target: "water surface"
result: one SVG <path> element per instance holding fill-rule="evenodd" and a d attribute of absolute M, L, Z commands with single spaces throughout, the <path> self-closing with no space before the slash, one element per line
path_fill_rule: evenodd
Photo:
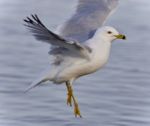
<path fill-rule="evenodd" d="M 84 118 L 80 119 L 73 118 L 72 109 L 66 105 L 66 92 L 65 85 L 58 86 L 50 84 L 44 85 L 34 89 L 30 93 L 24 94 L 23 92 L 28 86 L 40 73 L 44 69 L 48 66 L 49 62 L 48 52 L 49 46 L 45 44 L 36 41 L 24 27 L 22 19 L 32 13 L 37 13 L 43 21 L 50 29 L 54 30 L 58 24 L 60 24 L 64 21 L 73 13 L 76 1 L 64 0 L 43 0 L 45 1 L 29 0 L 24 1 L 18 0 L 1 0 L 0 5 L 0 73 L 0 126 L 51 126 L 55 125 L 68 126 L 84 125 L 91 126 L 150 126 L 150 120 L 150 60 L 149 56 L 150 52 L 150 17 L 148 16 L 150 12 L 150 2 L 146 0 L 139 1 L 133 0 L 120 1 L 120 5 L 116 13 L 111 17 L 107 23 L 107 25 L 111 25 L 117 28 L 121 32 L 127 35 L 127 41 L 120 41 L 113 43 L 110 59 L 108 65 L 100 71 L 92 75 L 79 79 L 74 86 L 74 91 L 80 105 L 81 111 Z"/>

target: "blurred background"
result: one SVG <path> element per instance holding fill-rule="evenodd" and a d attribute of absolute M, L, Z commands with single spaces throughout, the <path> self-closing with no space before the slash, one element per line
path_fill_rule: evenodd
<path fill-rule="evenodd" d="M 0 0 L 0 126 L 50 126 L 54 125 L 69 126 L 83 125 L 90 126 L 150 126 L 150 56 L 150 1 L 146 0 L 120 0 L 120 4 L 115 14 L 109 18 L 107 24 L 115 27 L 122 33 L 126 34 L 127 38 L 127 41 L 118 41 L 113 43 L 110 59 L 108 64 L 100 71 L 92 75 L 79 79 L 74 85 L 74 92 L 78 100 L 83 118 L 74 118 L 73 109 L 66 105 L 66 92 L 65 85 L 60 86 L 49 84 L 38 87 L 34 89 L 30 92 L 25 94 L 23 92 L 29 85 L 49 64 L 49 57 L 48 55 L 49 45 L 41 43 L 35 40 L 33 36 L 27 31 L 23 25 L 23 19 L 31 14 L 37 13 L 46 26 L 54 31 L 56 27 L 70 17 L 74 10 L 77 0 L 46 0 L 42 1 L 32 0 Z"/>

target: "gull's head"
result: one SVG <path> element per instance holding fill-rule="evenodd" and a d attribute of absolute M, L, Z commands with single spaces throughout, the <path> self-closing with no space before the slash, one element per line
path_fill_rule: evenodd
<path fill-rule="evenodd" d="M 95 36 L 100 37 L 101 37 L 101 39 L 111 42 L 117 39 L 121 39 L 124 40 L 126 39 L 126 36 L 122 34 L 121 34 L 114 28 L 109 26 L 105 26 L 103 27 L 98 29 L 96 32 Z"/>

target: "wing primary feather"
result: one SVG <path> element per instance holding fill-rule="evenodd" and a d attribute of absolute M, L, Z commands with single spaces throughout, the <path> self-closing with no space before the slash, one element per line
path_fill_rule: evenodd
<path fill-rule="evenodd" d="M 46 27 L 41 21 L 36 14 L 34 15 L 31 14 L 31 18 L 29 17 L 25 17 L 27 18 L 23 20 L 27 23 L 25 24 L 24 24 L 33 34 L 37 40 L 40 40 L 47 43 L 52 44 L 50 45 L 55 46 L 68 49 L 68 50 L 76 52 L 77 54 L 81 54 L 82 55 L 83 50 L 88 50 L 84 47 L 85 46 L 76 41 L 70 40 L 68 40 L 54 33 L 48 29 Z"/>
<path fill-rule="evenodd" d="M 31 16 L 33 19 L 32 21 L 32 19 L 28 17 L 25 19 L 23 20 L 28 24 L 24 24 L 25 26 L 31 28 L 32 33 L 35 29 L 37 31 L 34 31 L 39 33 L 42 29 L 41 30 L 42 26 L 44 28 L 43 30 L 44 32 L 44 30 L 50 34 L 54 37 L 56 37 L 54 38 L 62 41 L 66 41 L 66 40 L 52 32 L 46 28 L 46 27 L 41 21 L 35 13 L 35 15 L 31 14 Z"/>

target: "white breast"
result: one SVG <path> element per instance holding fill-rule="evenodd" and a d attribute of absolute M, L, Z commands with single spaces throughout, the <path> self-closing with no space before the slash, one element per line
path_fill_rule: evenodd
<path fill-rule="evenodd" d="M 109 56 L 110 49 L 111 43 L 107 42 L 102 42 L 98 44 L 92 43 L 88 44 L 88 45 L 92 50 L 92 51 L 89 55 L 89 60 L 80 58 L 75 59 L 73 57 L 67 60 L 65 65 L 63 68 L 64 69 L 58 69 L 57 73 L 54 80 L 58 83 L 66 82 L 64 81 L 71 79 L 69 78 L 74 78 L 74 79 L 79 77 L 85 75 L 92 73 L 98 70 L 105 65 L 107 61 Z M 73 62 L 71 63 L 68 62 L 71 61 Z M 69 63 L 69 65 L 66 65 L 66 64 L 68 64 Z"/>
<path fill-rule="evenodd" d="M 94 40 L 96 41 L 89 42 L 88 44 L 92 50 L 92 52 L 90 56 L 91 64 L 93 67 L 93 69 L 97 69 L 96 70 L 101 68 L 101 67 L 107 63 L 109 57 L 111 45 L 111 42 L 99 40 Z"/>

